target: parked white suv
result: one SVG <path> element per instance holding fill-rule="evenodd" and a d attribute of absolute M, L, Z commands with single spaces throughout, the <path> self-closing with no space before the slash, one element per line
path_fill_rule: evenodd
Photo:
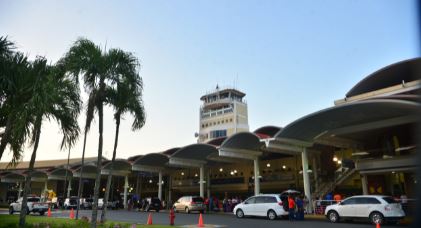
<path fill-rule="evenodd" d="M 387 221 L 392 222 L 396 222 L 404 218 L 405 214 L 400 203 L 396 202 L 393 198 L 389 196 L 375 195 L 361 195 L 347 198 L 337 204 L 326 207 L 325 214 L 331 222 L 338 222 L 342 219 L 369 219 L 372 223 L 377 224 L 377 223 L 381 224 Z"/>
<path fill-rule="evenodd" d="M 27 199 L 27 208 L 28 208 L 26 212 L 28 214 L 31 212 L 37 212 L 41 215 L 45 215 L 44 214 L 48 209 L 48 203 L 41 203 L 40 201 L 40 197 L 34 197 L 28 196 Z M 20 212 L 22 208 L 22 200 L 23 198 L 22 197 L 17 200 L 17 201 L 10 204 L 9 209 L 9 214 L 13 214 L 15 212 Z"/>
<path fill-rule="evenodd" d="M 283 203 L 281 199 L 279 194 L 262 194 L 257 196 L 253 196 L 247 199 L 243 202 L 239 204 L 234 207 L 233 211 L 237 218 L 242 218 L 246 216 L 257 216 L 266 217 L 271 220 L 273 220 L 279 217 L 284 217 L 288 215 L 288 211 L 284 210 Z"/>

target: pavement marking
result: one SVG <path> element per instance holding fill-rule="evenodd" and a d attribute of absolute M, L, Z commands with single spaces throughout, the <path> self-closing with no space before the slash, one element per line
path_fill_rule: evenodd
<path fill-rule="evenodd" d="M 226 225 L 222 225 L 208 224 L 204 224 L 204 227 L 211 228 L 218 228 L 227 227 Z M 194 225 L 184 225 L 179 227 L 191 228 L 195 228 L 199 226 L 196 224 Z"/>

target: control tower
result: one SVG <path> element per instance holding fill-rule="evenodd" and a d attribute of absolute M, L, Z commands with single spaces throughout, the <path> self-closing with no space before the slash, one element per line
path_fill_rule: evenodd
<path fill-rule="evenodd" d="M 213 139 L 221 137 L 229 136 L 238 132 L 249 131 L 247 105 L 244 98 L 246 94 L 238 90 L 231 88 L 221 89 L 217 86 L 215 90 L 204 95 L 200 99 L 203 103 L 200 109 L 200 122 L 198 140 L 199 143 L 205 143 Z"/>

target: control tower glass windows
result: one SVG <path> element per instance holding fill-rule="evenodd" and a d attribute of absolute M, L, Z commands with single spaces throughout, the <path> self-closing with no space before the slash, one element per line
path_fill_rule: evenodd
<path fill-rule="evenodd" d="M 226 137 L 227 135 L 227 130 L 214 130 L 216 131 L 211 131 L 210 134 L 211 138 L 213 138 Z"/>

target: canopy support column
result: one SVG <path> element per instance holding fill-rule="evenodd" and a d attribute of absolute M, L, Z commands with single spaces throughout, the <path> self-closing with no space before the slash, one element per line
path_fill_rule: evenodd
<path fill-rule="evenodd" d="M 159 171 L 158 178 L 158 197 L 162 202 L 162 171 Z"/>
<path fill-rule="evenodd" d="M 361 175 L 362 187 L 363 196 L 364 195 L 368 195 L 368 187 L 367 180 L 367 176 L 368 175 L 365 174 Z"/>
<path fill-rule="evenodd" d="M 211 185 L 210 187 L 211 183 L 211 178 L 210 171 L 211 169 L 209 168 L 207 172 L 207 176 L 206 181 L 207 179 L 206 187 L 207 185 L 207 198 L 209 198 L 211 193 L 210 189 Z"/>
<path fill-rule="evenodd" d="M 47 194 L 48 188 L 47 184 L 48 180 L 46 180 L 44 184 L 44 188 L 41 193 L 41 197 L 44 196 L 44 201 L 47 201 L 48 197 L 48 192 Z"/>
<path fill-rule="evenodd" d="M 67 192 L 67 198 L 70 198 L 70 193 L 72 189 L 71 185 L 72 181 L 73 180 L 69 178 Z"/>
<path fill-rule="evenodd" d="M 23 192 L 22 186 L 22 182 L 19 182 L 18 198 L 20 198 L 22 195 L 22 190 Z"/>
<path fill-rule="evenodd" d="M 168 199 L 167 206 L 168 208 L 172 208 L 173 203 L 172 200 L 172 177 L 170 174 L 168 177 Z"/>
<path fill-rule="evenodd" d="M 315 154 L 313 157 L 313 161 L 312 159 L 313 165 L 313 170 L 315 185 L 315 189 L 319 190 L 319 178 L 318 173 L 317 158 L 316 156 L 319 156 Z"/>
<path fill-rule="evenodd" d="M 127 193 L 129 186 L 128 179 L 128 175 L 126 175 L 125 178 L 124 190 L 124 194 L 123 201 L 124 209 L 127 209 L 128 208 L 127 201 Z"/>
<path fill-rule="evenodd" d="M 259 166 L 259 160 L 260 159 L 256 158 L 254 160 L 254 191 L 255 195 L 261 194 L 260 193 L 260 182 L 259 175 L 260 177 Z"/>
<path fill-rule="evenodd" d="M 200 188 L 200 197 L 204 198 L 204 167 L 203 163 L 200 167 L 200 182 L 199 180 Z"/>
<path fill-rule="evenodd" d="M 302 149 L 302 160 L 303 172 L 304 190 L 305 195 L 309 201 L 310 200 L 311 200 L 310 181 L 308 170 L 308 154 L 307 149 L 308 148 L 304 147 Z M 310 203 L 308 208 L 309 210 L 308 214 L 309 213 L 312 213 L 312 206 Z"/>

